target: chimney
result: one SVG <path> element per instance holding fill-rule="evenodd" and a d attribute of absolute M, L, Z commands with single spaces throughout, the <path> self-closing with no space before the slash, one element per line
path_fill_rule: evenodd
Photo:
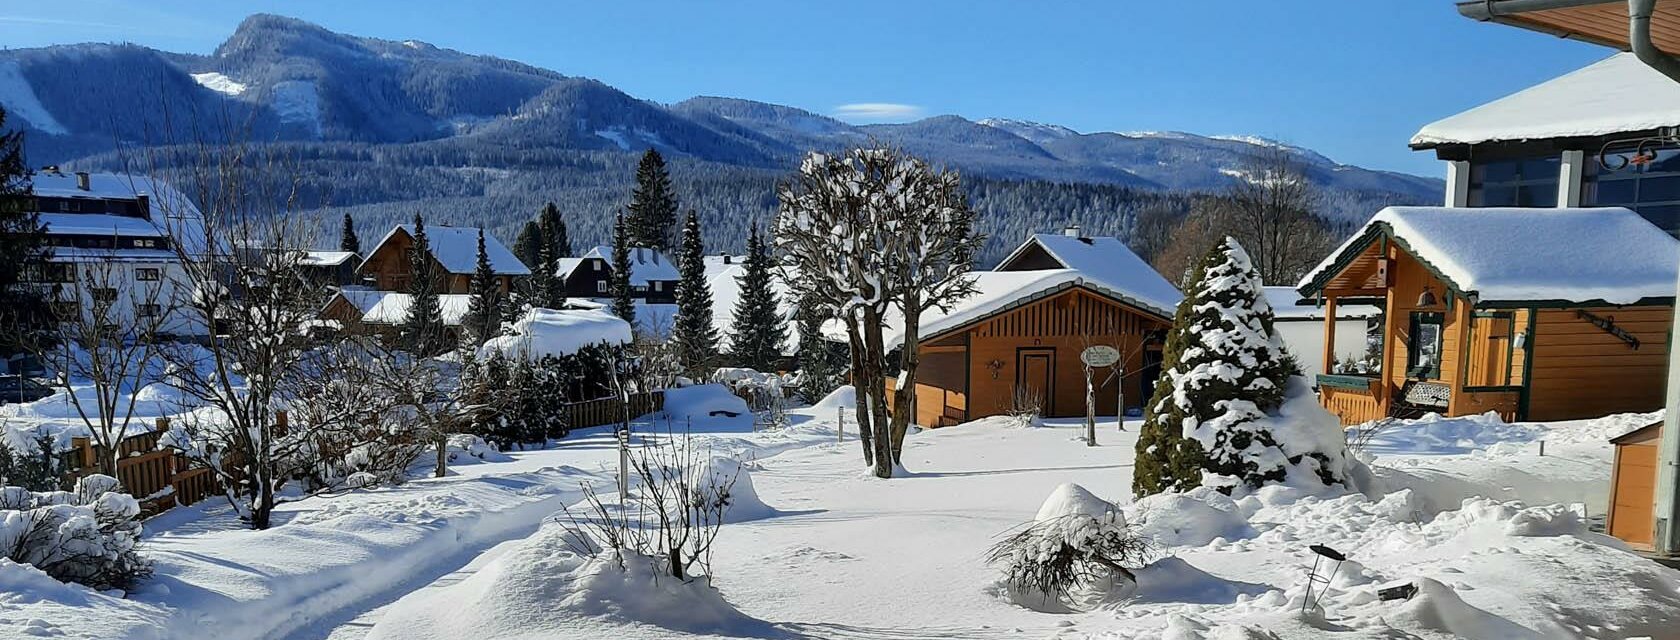
<path fill-rule="evenodd" d="M 84 171 L 80 171 L 75 173 L 78 189 L 84 191 L 90 191 L 91 187 L 90 182 L 90 174 Z"/>
<path fill-rule="evenodd" d="M 1069 237 L 1078 238 L 1082 237 L 1081 229 L 1079 225 L 1069 225 L 1063 229 L 1063 235 Z"/>
<path fill-rule="evenodd" d="M 723 264 L 732 264 L 732 255 L 726 254 L 723 257 Z"/>

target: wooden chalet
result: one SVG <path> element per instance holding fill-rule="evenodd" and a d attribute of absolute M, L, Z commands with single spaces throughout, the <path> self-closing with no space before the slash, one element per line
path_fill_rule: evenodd
<path fill-rule="evenodd" d="M 1160 369 L 1162 339 L 1181 296 L 1177 290 L 1114 237 L 1081 237 L 1074 228 L 1064 235 L 1042 234 L 1031 236 L 993 271 L 973 273 L 979 292 L 946 312 L 924 316 L 913 422 L 925 427 L 939 427 L 1006 413 L 1022 398 L 1041 403 L 1043 415 L 1053 418 L 1086 414 L 1084 370 L 1079 356 L 1087 347 L 1104 344 L 1121 352 L 1126 376 L 1118 381 L 1110 379 L 1110 367 L 1096 369 L 1098 414 L 1115 416 L 1122 384 L 1127 408 L 1142 407 Z M 887 337 L 889 349 L 902 340 L 892 328 Z"/>
<path fill-rule="evenodd" d="M 630 247 L 629 252 L 631 298 L 653 304 L 669 304 L 675 302 L 676 284 L 680 277 L 674 262 L 653 248 Z M 605 298 L 609 296 L 609 283 L 612 273 L 612 247 L 603 245 L 592 248 L 581 257 L 560 259 L 556 274 L 563 282 L 566 295 L 573 298 Z"/>
<path fill-rule="evenodd" d="M 1453 416 L 1495 411 L 1508 420 L 1565 420 L 1662 407 L 1680 242 L 1628 209 L 1389 207 L 1305 277 L 1297 289 L 1303 297 L 1320 300 L 1333 317 L 1336 306 L 1352 301 L 1382 308 L 1382 357 L 1377 371 L 1363 375 L 1317 375 L 1322 404 L 1349 425 L 1392 416 L 1413 417 L 1429 412 Z M 1335 323 L 1326 323 L 1326 342 L 1335 340 Z"/>
<path fill-rule="evenodd" d="M 443 294 L 464 294 L 470 292 L 471 280 L 476 267 L 478 228 L 427 226 L 426 231 L 437 276 L 434 291 Z M 375 288 L 384 291 L 407 291 L 412 279 L 411 255 L 414 242 L 412 225 L 399 225 L 391 230 L 366 257 L 356 271 L 359 277 Z M 511 290 L 514 280 L 529 276 L 531 272 L 509 249 L 493 236 L 485 234 L 486 252 L 501 290 L 505 292 Z"/>

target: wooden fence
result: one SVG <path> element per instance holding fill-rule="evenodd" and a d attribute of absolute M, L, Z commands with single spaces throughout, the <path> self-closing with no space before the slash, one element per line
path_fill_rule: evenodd
<path fill-rule="evenodd" d="M 616 397 L 571 403 L 564 406 L 566 424 L 569 429 L 576 429 L 621 423 L 626 417 L 624 403 Z M 665 400 L 663 391 L 630 394 L 628 417 L 632 418 L 662 410 Z"/>
<path fill-rule="evenodd" d="M 126 492 L 140 500 L 143 516 L 149 517 L 178 505 L 187 505 L 222 494 L 221 486 L 211 469 L 193 466 L 190 460 L 171 449 L 158 450 L 158 442 L 169 429 L 168 418 L 158 418 L 154 431 L 128 437 L 119 444 L 116 476 Z M 73 437 L 70 450 L 63 454 L 71 481 L 99 472 L 99 461 L 103 453 L 103 447 L 92 442 L 89 437 Z"/>

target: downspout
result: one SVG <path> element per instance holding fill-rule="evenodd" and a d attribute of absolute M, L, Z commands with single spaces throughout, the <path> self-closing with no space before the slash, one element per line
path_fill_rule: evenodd
<path fill-rule="evenodd" d="M 1629 44 L 1632 51 L 1643 63 L 1675 81 L 1680 83 L 1680 63 L 1674 57 L 1658 48 L 1651 38 L 1651 20 L 1657 0 L 1628 0 L 1629 32 Z"/>

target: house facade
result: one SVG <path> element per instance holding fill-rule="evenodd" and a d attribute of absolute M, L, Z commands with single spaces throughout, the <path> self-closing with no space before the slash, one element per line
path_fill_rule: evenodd
<path fill-rule="evenodd" d="M 1163 340 L 1181 293 L 1115 238 L 1081 236 L 1075 228 L 1063 234 L 1038 234 L 1029 238 L 993 271 L 972 273 L 978 292 L 945 311 L 930 311 L 922 320 L 914 422 L 925 427 L 945 426 L 1008 412 L 1025 404 L 1037 405 L 1045 417 L 1085 415 L 1085 373 L 1080 354 L 1094 346 L 1106 346 L 1120 353 L 1119 366 L 1093 367 L 1097 413 L 1113 416 L 1124 408 L 1142 407 L 1159 373 Z M 896 328 L 888 328 L 887 347 L 894 348 L 903 340 Z"/>
<path fill-rule="evenodd" d="M 106 173 L 64 172 L 50 167 L 33 176 L 33 206 L 44 229 L 48 252 L 46 262 L 25 276 L 48 292 L 55 315 L 69 318 L 98 304 L 106 310 L 97 315 L 120 324 L 163 316 L 157 328 L 165 334 L 185 337 L 205 334 L 204 325 L 185 309 L 187 292 L 180 284 L 186 281 L 182 260 L 204 255 L 203 218 L 190 200 L 164 182 L 142 177 Z"/>
<path fill-rule="evenodd" d="M 470 292 L 472 276 L 475 270 L 479 229 L 462 227 L 426 226 L 426 232 L 436 277 L 433 290 L 441 294 L 464 294 Z M 399 225 L 391 230 L 367 255 L 356 270 L 359 279 L 376 289 L 386 291 L 407 291 L 414 276 L 410 258 L 414 246 L 413 225 Z M 509 249 L 493 236 L 486 234 L 484 238 L 487 254 L 500 291 L 506 292 L 511 290 L 516 280 L 529 276 L 531 272 Z"/>
<path fill-rule="evenodd" d="M 1322 404 L 1350 425 L 1388 417 L 1415 417 L 1431 412 L 1449 416 L 1496 412 L 1508 420 L 1567 420 L 1662 407 L 1680 241 L 1626 208 L 1494 208 L 1392 207 L 1385 209 L 1302 280 L 1297 291 L 1305 298 L 1322 300 L 1330 316 L 1343 303 L 1377 304 L 1382 308 L 1381 357 L 1373 371 L 1317 375 Z M 1335 342 L 1336 324 L 1326 322 L 1326 341 Z"/>
<path fill-rule="evenodd" d="M 676 285 L 679 275 L 674 262 L 653 248 L 633 247 L 629 250 L 631 298 L 651 304 L 670 304 L 675 302 Z M 556 274 L 564 283 L 566 296 L 576 298 L 605 298 L 610 296 L 610 279 L 612 275 L 612 247 L 603 245 L 592 248 L 581 257 L 560 259 Z"/>

